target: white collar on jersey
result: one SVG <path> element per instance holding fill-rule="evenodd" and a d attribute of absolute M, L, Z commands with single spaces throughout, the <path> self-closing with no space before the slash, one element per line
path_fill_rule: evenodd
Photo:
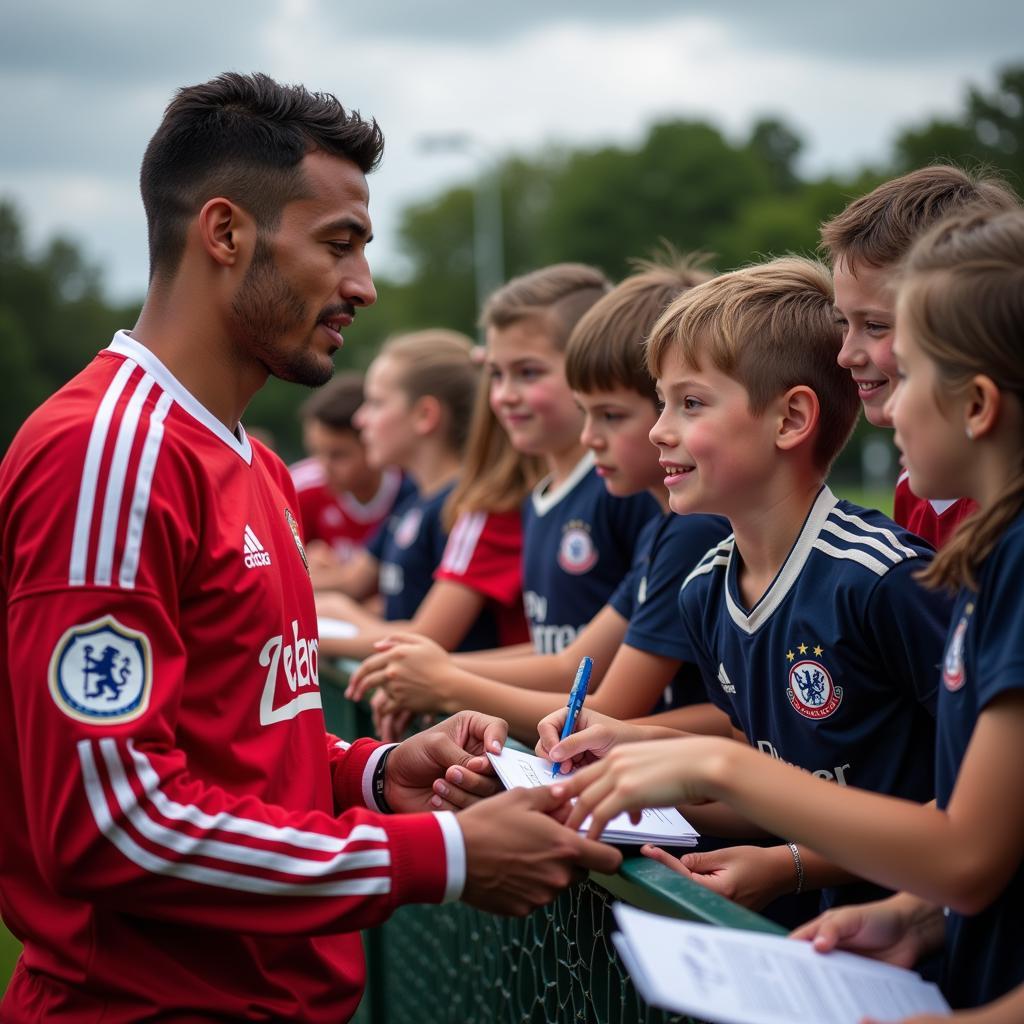
<path fill-rule="evenodd" d="M 953 506 L 956 504 L 959 499 L 928 499 L 928 502 L 936 516 L 941 516 Z M 898 478 L 898 485 L 910 480 L 909 479 L 909 473 L 905 469 Z M 909 483 L 907 485 L 909 491 Z"/>
<path fill-rule="evenodd" d="M 535 487 L 531 495 L 533 510 L 538 517 L 543 517 L 572 491 L 586 475 L 595 463 L 595 455 L 589 449 L 558 487 L 548 490 L 548 486 L 551 480 L 551 475 L 544 477 Z"/>
<path fill-rule="evenodd" d="M 789 554 L 770 586 L 748 615 L 735 601 L 727 583 L 725 588 L 726 602 L 730 616 L 735 623 L 748 634 L 753 634 L 773 613 L 787 595 L 800 574 L 825 523 L 838 501 L 836 497 L 827 486 L 823 485 Z M 736 557 L 735 546 L 730 550 L 729 561 Z M 731 566 L 727 566 L 726 572 L 728 581 Z"/>
<path fill-rule="evenodd" d="M 252 461 L 252 449 L 250 441 L 240 422 L 237 436 L 233 433 L 189 392 L 152 351 L 135 339 L 126 331 L 117 331 L 108 349 L 135 362 L 147 373 L 154 378 L 158 385 L 185 411 L 233 450 L 249 465 Z"/>

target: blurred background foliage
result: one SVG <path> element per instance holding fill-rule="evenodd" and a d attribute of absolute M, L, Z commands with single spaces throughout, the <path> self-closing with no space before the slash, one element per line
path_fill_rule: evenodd
<path fill-rule="evenodd" d="M 629 272 L 629 259 L 651 255 L 665 238 L 681 251 L 710 253 L 714 267 L 723 271 L 768 255 L 816 250 L 819 223 L 885 178 L 936 161 L 952 161 L 971 168 L 987 166 L 1006 175 L 1019 192 L 1024 181 L 1024 64 L 1004 69 L 989 88 L 969 90 L 958 117 L 932 120 L 904 130 L 875 166 L 850 169 L 849 174 L 807 178 L 796 171 L 803 142 L 790 126 L 772 117 L 755 122 L 744 139 L 730 139 L 711 123 L 679 119 L 654 124 L 636 148 L 610 146 L 509 155 L 486 172 L 498 176 L 504 227 L 503 258 L 507 277 L 553 261 L 576 260 L 596 264 L 617 280 Z M 118 328 L 134 324 L 139 304 L 115 305 L 105 296 L 101 268 L 89 264 L 74 241 L 56 237 L 37 253 L 28 251 L 18 210 L 0 197 L 0 453 L 23 419 L 43 398 L 79 370 Z M 379 302 L 348 331 L 338 366 L 365 367 L 386 335 L 403 330 L 441 324 L 473 334 L 476 317 L 473 228 L 475 182 L 469 181 L 404 210 L 399 231 L 408 269 L 402 278 L 378 276 Z M 286 459 L 299 456 L 299 439 L 295 411 L 304 395 L 293 386 L 272 380 L 250 405 L 245 422 L 269 429 Z M 862 426 L 839 468 L 857 479 L 871 431 Z"/>

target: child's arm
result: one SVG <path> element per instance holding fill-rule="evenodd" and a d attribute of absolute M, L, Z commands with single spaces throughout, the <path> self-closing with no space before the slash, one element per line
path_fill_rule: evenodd
<path fill-rule="evenodd" d="M 333 559 L 333 553 L 330 559 L 310 559 L 310 573 L 314 588 L 319 592 L 340 591 L 358 601 L 363 600 L 377 592 L 379 568 L 378 560 L 365 549 L 360 549 L 346 562 L 340 563 Z"/>
<path fill-rule="evenodd" d="M 338 601 L 337 595 L 327 595 L 317 605 L 322 614 L 332 614 L 351 622 L 360 630 L 357 636 L 342 638 L 321 638 L 319 651 L 329 657 L 365 658 L 375 652 L 377 642 L 399 631 L 415 632 L 435 641 L 447 651 L 459 645 L 483 609 L 486 599 L 482 593 L 462 584 L 441 580 L 434 582 L 412 620 L 402 621 L 385 620 L 350 601 Z"/>
<path fill-rule="evenodd" d="M 925 955 L 943 947 L 945 926 L 942 908 L 909 893 L 901 892 L 883 900 L 832 909 L 794 930 L 790 937 L 799 940 L 812 942 L 816 950 L 824 953 L 838 948 L 851 951 L 899 966 L 911 968 Z"/>
<path fill-rule="evenodd" d="M 839 885 L 856 880 L 850 873 L 830 863 L 806 847 L 798 847 L 800 874 L 789 846 L 784 844 L 767 847 L 741 845 L 697 853 L 691 853 L 678 857 L 649 843 L 641 847 L 641 853 L 721 895 L 757 912 L 777 898 L 796 891 L 798 887 L 807 890 Z"/>
<path fill-rule="evenodd" d="M 946 810 L 832 784 L 741 745 L 716 738 L 686 738 L 666 744 L 626 744 L 564 783 L 566 796 L 580 796 L 568 822 L 576 827 L 593 811 L 592 833 L 596 834 L 617 812 L 717 799 L 773 833 L 811 846 L 821 855 L 861 877 L 893 889 L 903 889 L 970 915 L 988 906 L 1009 882 L 1024 853 L 1024 691 L 1010 691 L 1000 695 L 981 713 Z"/>
<path fill-rule="evenodd" d="M 527 658 L 516 655 L 501 657 L 501 651 L 479 653 L 473 652 L 459 655 L 455 663 L 461 669 L 474 675 L 515 687 L 552 692 L 567 692 L 581 658 L 585 655 L 591 657 L 594 664 L 591 685 L 592 689 L 600 685 L 625 634 L 627 626 L 626 620 L 610 605 L 605 605 L 566 648 L 555 654 L 535 654 Z"/>

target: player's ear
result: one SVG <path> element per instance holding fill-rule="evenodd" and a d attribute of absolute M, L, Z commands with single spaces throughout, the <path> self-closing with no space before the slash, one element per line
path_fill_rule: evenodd
<path fill-rule="evenodd" d="M 805 443 L 812 438 L 818 426 L 820 415 L 820 407 L 817 395 L 813 389 L 804 385 L 797 385 L 780 396 L 777 405 L 777 424 L 776 445 L 783 450 L 792 450 Z"/>
<path fill-rule="evenodd" d="M 217 197 L 207 201 L 197 215 L 196 226 L 200 243 L 207 255 L 216 263 L 224 267 L 248 267 L 256 240 L 256 226 L 252 217 L 236 204 L 223 197 Z"/>

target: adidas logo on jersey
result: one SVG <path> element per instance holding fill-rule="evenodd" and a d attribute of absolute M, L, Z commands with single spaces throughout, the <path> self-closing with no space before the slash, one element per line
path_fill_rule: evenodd
<path fill-rule="evenodd" d="M 258 566 L 270 566 L 271 558 L 249 525 L 245 527 L 243 548 L 245 565 L 251 569 Z"/>

